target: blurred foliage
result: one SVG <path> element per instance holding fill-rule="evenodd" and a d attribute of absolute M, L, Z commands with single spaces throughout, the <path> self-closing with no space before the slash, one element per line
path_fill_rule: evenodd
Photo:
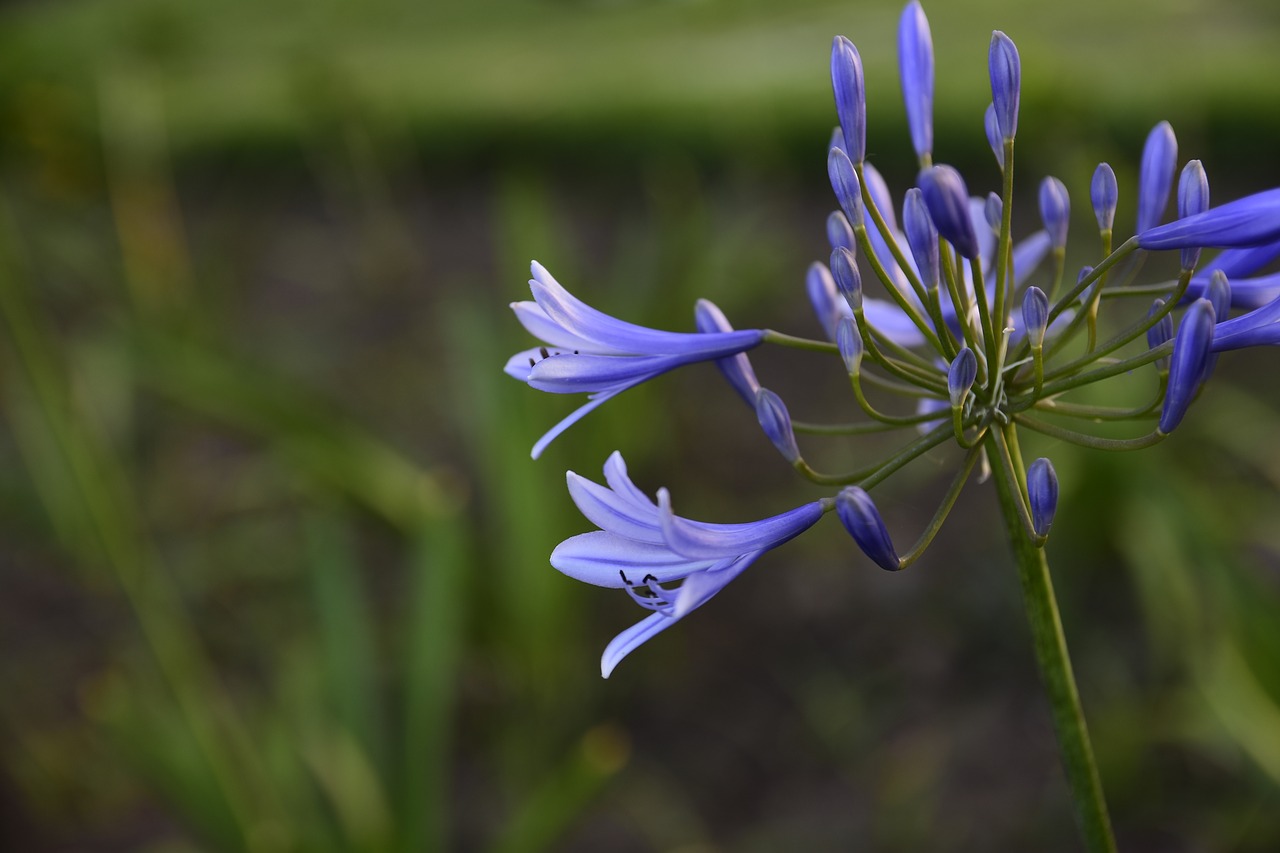
<path fill-rule="evenodd" d="M 578 587 L 545 566 L 554 543 L 585 528 L 560 486 L 564 466 L 592 476 L 609 451 L 621 447 L 644 488 L 669 484 L 692 515 L 727 520 L 765 515 L 803 494 L 714 369 L 694 368 L 614 400 L 532 464 L 527 448 L 570 405 L 512 384 L 498 369 L 524 338 L 506 310 L 535 255 L 589 302 L 642 323 L 686 329 L 694 297 L 714 298 L 741 325 L 813 330 L 800 285 L 807 260 L 823 251 L 826 44 L 843 31 L 862 46 L 872 92 L 871 149 L 897 187 L 910 175 L 892 65 L 897 3 L 555 2 L 400 3 L 80 1 L 9 6 L 0 15 L 0 174 L 1 400 L 7 428 L 0 439 L 0 645 L 0 845 L 7 849 L 280 850 L 1073 849 L 1071 818 L 993 505 L 974 489 L 917 570 L 897 577 L 870 570 L 833 525 L 791 544 L 601 683 L 594 663 L 607 638 L 640 615 L 625 598 Z M 1280 846 L 1280 539 L 1273 354 L 1222 360 L 1218 376 L 1177 436 L 1156 451 L 1118 459 L 1052 446 L 1066 493 L 1051 549 L 1068 633 L 1124 850 L 1267 850 Z M 1024 54 L 1025 175 L 1054 170 L 1080 198 L 1096 158 L 1111 158 L 1129 188 L 1141 139 L 1157 118 L 1173 119 L 1187 156 L 1202 156 L 1217 188 L 1275 183 L 1280 94 L 1279 17 L 1272 3 L 1010 4 L 989 0 L 929 8 L 939 52 L 939 139 L 947 158 L 994 177 L 979 129 L 989 27 L 1012 33 Z M 767 354 L 756 368 L 799 412 L 838 412 L 841 382 L 801 353 Z M 938 466 L 918 465 L 883 491 L 893 527 L 915 530 L 931 512 Z M 857 457 L 856 447 L 829 450 L 833 467 Z"/>

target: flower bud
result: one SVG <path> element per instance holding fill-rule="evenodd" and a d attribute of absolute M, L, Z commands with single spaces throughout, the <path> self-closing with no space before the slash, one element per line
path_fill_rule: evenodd
<path fill-rule="evenodd" d="M 756 392 L 760 387 L 746 353 L 739 353 L 732 356 L 716 359 L 716 365 L 735 390 L 750 406 L 754 406 Z M 704 334 L 730 332 L 734 329 L 721 310 L 713 303 L 705 299 L 699 299 L 695 309 L 695 320 L 698 331 Z"/>
<path fill-rule="evenodd" d="M 998 129 L 1002 140 L 1012 140 L 1016 134 L 1020 94 L 1020 60 L 1016 46 L 1003 32 L 993 31 L 989 51 L 989 68 L 994 110 Z"/>
<path fill-rule="evenodd" d="M 819 322 L 828 340 L 833 340 L 837 323 L 842 314 L 839 296 L 831 273 L 823 264 L 815 262 L 811 264 L 806 273 L 806 292 Z"/>
<path fill-rule="evenodd" d="M 866 104 L 863 71 L 860 56 L 855 46 L 846 37 L 838 36 L 833 42 L 831 61 L 831 77 L 839 121 L 847 146 L 847 154 L 854 163 L 861 163 L 865 158 Z"/>
<path fill-rule="evenodd" d="M 1207 299 L 1198 299 L 1187 311 L 1179 325 L 1170 362 L 1168 386 L 1157 430 L 1163 434 L 1168 434 L 1179 424 L 1193 400 L 1203 377 L 1207 358 L 1212 344 L 1216 319 L 1213 306 Z"/>
<path fill-rule="evenodd" d="M 1029 467 L 1026 475 L 1028 495 L 1033 530 L 1036 536 L 1042 538 L 1048 535 L 1055 516 L 1059 494 L 1059 486 L 1056 473 L 1050 460 L 1042 457 L 1035 460 Z"/>
<path fill-rule="evenodd" d="M 1025 291 L 1022 307 L 1022 314 L 1026 337 L 1032 347 L 1038 348 L 1042 347 L 1047 327 L 1048 315 L 1050 309 L 1048 297 L 1039 287 L 1031 286 Z"/>
<path fill-rule="evenodd" d="M 1051 246 L 1055 249 L 1064 249 L 1067 241 L 1070 213 L 1069 195 L 1065 186 L 1058 178 L 1046 177 L 1041 184 L 1039 192 L 1039 206 L 1043 224 L 1050 238 Z"/>
<path fill-rule="evenodd" d="M 1221 323 L 1228 319 L 1232 301 L 1232 294 L 1227 275 L 1220 270 L 1215 270 L 1212 275 L 1206 292 L 1206 296 L 1214 307 L 1216 322 Z"/>
<path fill-rule="evenodd" d="M 961 349 L 950 365 L 947 382 L 950 402 L 953 408 L 958 408 L 963 405 L 965 398 L 975 381 L 977 372 L 977 364 L 975 355 L 971 349 L 967 346 Z"/>
<path fill-rule="evenodd" d="M 860 334 L 857 329 L 854 317 L 842 317 L 837 325 L 836 334 L 836 345 L 850 377 L 858 374 L 860 370 L 860 365 L 865 353 L 865 348 Z"/>
<path fill-rule="evenodd" d="M 918 188 L 912 188 L 906 192 L 903 208 L 903 222 L 906 238 L 922 281 L 926 288 L 931 290 L 939 287 L 940 263 L 938 240 L 938 232 L 930 217 L 921 192 Z"/>
<path fill-rule="evenodd" d="M 1200 160 L 1190 160 L 1180 174 L 1178 189 L 1178 213 L 1180 219 L 1202 213 L 1209 208 L 1209 187 L 1207 175 Z M 1189 247 L 1181 250 L 1181 265 L 1183 270 L 1192 270 L 1199 263 L 1200 247 Z"/>
<path fill-rule="evenodd" d="M 983 211 L 984 217 L 989 227 L 994 235 L 998 236 L 1002 228 L 1003 206 L 1003 202 L 1000 196 L 994 192 L 989 193 L 985 201 Z"/>
<path fill-rule="evenodd" d="M 855 229 L 863 225 L 863 214 L 860 184 L 852 163 L 842 149 L 833 147 L 829 152 L 828 163 L 829 178 L 838 201 L 848 221 Z"/>
<path fill-rule="evenodd" d="M 1091 201 L 1100 231 L 1110 231 L 1113 227 L 1115 214 L 1118 201 L 1118 186 L 1115 174 L 1112 168 L 1105 162 L 1099 164 L 1094 173 L 1091 184 Z"/>
<path fill-rule="evenodd" d="M 1163 216 L 1171 189 L 1174 171 L 1176 167 L 1177 149 L 1176 137 L 1168 122 L 1162 121 L 1150 132 L 1145 144 L 1140 165 L 1138 193 L 1137 233 L 1141 233 L 1157 225 Z"/>
<path fill-rule="evenodd" d="M 1147 340 L 1150 349 L 1155 349 L 1173 338 L 1174 330 L 1173 322 L 1170 315 L 1165 314 L 1158 322 L 1147 331 Z M 1166 303 L 1164 299 L 1156 298 L 1148 314 L 1149 317 L 1154 315 L 1162 309 Z M 1162 357 L 1155 362 L 1158 369 L 1163 372 L 1167 372 L 1169 368 L 1169 357 Z"/>
<path fill-rule="evenodd" d="M 839 211 L 833 211 L 828 217 L 826 224 L 828 242 L 833 250 L 837 248 L 843 248 L 853 251 L 856 246 L 855 235 L 845 215 Z"/>
<path fill-rule="evenodd" d="M 979 247 L 969 210 L 969 195 L 963 179 L 953 167 L 940 165 L 923 170 L 917 180 L 930 216 L 939 233 L 952 244 L 960 255 L 971 260 L 979 256 Z"/>
<path fill-rule="evenodd" d="M 861 311 L 863 295 L 860 274 L 853 253 L 847 249 L 837 248 L 832 252 L 830 260 L 832 273 L 834 277 L 837 288 L 851 309 L 855 312 Z"/>
<path fill-rule="evenodd" d="M 856 486 L 850 486 L 839 492 L 836 501 L 836 511 L 842 523 L 863 552 L 878 565 L 888 571 L 900 570 L 900 562 L 887 530 L 874 503 L 865 490 Z"/>
<path fill-rule="evenodd" d="M 1005 167 L 1003 142 L 994 104 L 989 104 L 984 114 L 984 128 L 989 145 L 1001 170 Z"/>
<path fill-rule="evenodd" d="M 794 464 L 801 458 L 789 414 L 782 400 L 776 393 L 761 387 L 756 393 L 755 406 L 758 420 L 766 435 L 788 463 Z"/>
<path fill-rule="evenodd" d="M 912 0 L 903 11 L 898 32 L 898 44 L 900 75 L 907 118 L 914 148 L 918 156 L 922 158 L 932 153 L 933 135 L 934 58 L 930 28 L 924 12 L 918 0 Z"/>

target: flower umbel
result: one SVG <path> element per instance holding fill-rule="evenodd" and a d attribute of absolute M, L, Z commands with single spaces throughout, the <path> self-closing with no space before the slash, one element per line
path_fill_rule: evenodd
<path fill-rule="evenodd" d="M 1041 179 L 1037 199 L 1043 230 L 1015 236 L 1014 149 L 1020 115 L 1022 60 L 1012 39 L 996 30 L 987 53 L 992 96 L 982 126 L 1001 173 L 998 187 L 976 197 L 955 167 L 933 164 L 934 55 L 928 22 L 918 2 L 909 2 L 899 22 L 899 65 L 910 140 L 920 169 L 898 212 L 887 182 L 866 158 L 866 82 L 858 49 L 844 36 L 833 40 L 830 68 L 838 123 L 828 150 L 828 175 L 838 209 L 824 219 L 830 266 L 815 261 L 804 274 L 804 288 L 823 334 L 816 340 L 765 330 L 735 330 L 715 305 L 697 304 L 697 333 L 660 332 L 624 322 L 585 306 L 534 264 L 533 301 L 513 305 L 523 325 L 545 345 L 513 356 L 506 371 L 541 391 L 590 393 L 589 401 L 539 440 L 533 455 L 582 415 L 624 389 L 688 363 L 712 360 L 755 414 L 758 426 L 787 463 L 824 492 L 817 500 L 777 516 L 746 524 L 712 524 L 676 517 L 665 489 L 652 501 L 632 484 L 617 453 L 605 465 L 607 488 L 569 473 L 569 491 L 584 515 L 601 529 L 562 542 L 551 563 L 572 578 L 623 589 L 652 614 L 610 642 L 602 662 L 604 675 L 635 648 L 703 604 L 763 554 L 806 530 L 832 508 L 869 561 L 892 572 L 906 569 L 923 555 L 980 463 L 991 476 L 1015 556 L 1081 826 L 1092 849 L 1114 850 L 1107 813 L 1084 724 L 1043 550 L 1059 508 L 1059 476 L 1047 456 L 1024 462 L 1020 434 L 1028 432 L 1102 451 L 1135 451 L 1164 441 L 1188 415 L 1220 352 L 1280 343 L 1280 275 L 1265 271 L 1280 255 L 1280 188 L 1211 207 L 1207 172 L 1197 159 L 1180 170 L 1176 220 L 1162 224 L 1179 169 L 1177 139 L 1167 121 L 1153 128 L 1141 154 L 1134 235 L 1117 244 L 1115 215 L 1121 192 L 1113 168 L 1099 163 L 1087 190 L 1098 231 L 1078 276 L 1066 271 L 1070 188 L 1055 177 Z M 760 387 L 745 351 L 765 343 L 817 352 L 845 375 L 863 419 L 837 425 L 794 420 L 781 392 Z M 896 472 L 928 452 L 959 459 L 934 516 L 909 551 L 897 549 L 870 492 Z M 899 432 L 903 438 L 889 454 L 844 474 L 820 471 L 804 456 L 811 439 Z M 1110 381 L 1138 386 L 1138 403 L 1128 407 L 1101 407 L 1078 397 L 1087 386 Z M 1180 273 L 1172 280 L 1134 285 L 1144 252 L 1178 251 Z M 1149 430 L 1123 439 L 1088 432 L 1099 422 L 1128 422 Z M 1104 339 L 1106 315 L 1124 311 L 1122 330 Z M 905 409 L 883 399 L 895 396 L 914 404 Z M 1223 249 L 1202 263 L 1202 250 Z"/>

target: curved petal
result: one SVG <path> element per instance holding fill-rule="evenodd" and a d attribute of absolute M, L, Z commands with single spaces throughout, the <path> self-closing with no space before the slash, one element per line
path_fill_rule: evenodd
<path fill-rule="evenodd" d="M 678 591 L 674 608 L 671 613 L 656 612 L 617 635 L 607 646 L 602 656 L 601 665 L 602 676 L 607 678 L 622 659 L 650 639 L 677 622 L 689 613 L 703 605 L 754 562 L 764 551 L 758 551 L 735 558 L 719 569 L 714 569 L 692 575 L 683 582 Z"/>
<path fill-rule="evenodd" d="M 660 584 L 682 579 L 694 573 L 708 570 L 716 565 L 721 559 L 691 559 L 674 553 L 666 546 L 635 541 L 603 531 L 593 531 L 572 537 L 560 543 L 553 551 L 550 560 L 553 567 L 574 579 L 602 587 L 619 588 L 641 583 L 650 575 Z"/>
<path fill-rule="evenodd" d="M 617 389 L 598 393 L 591 396 L 588 402 L 577 409 L 546 432 L 535 444 L 531 452 L 531 458 L 537 459 L 549 444 L 558 436 L 588 413 L 608 400 L 624 389 Z"/>
<path fill-rule="evenodd" d="M 618 536 L 650 544 L 659 545 L 664 543 L 656 507 L 650 503 L 639 504 L 634 498 L 597 484 L 570 471 L 566 476 L 571 497 L 584 517 L 602 530 Z"/>
<path fill-rule="evenodd" d="M 510 304 L 519 322 L 535 337 L 550 345 L 571 351 L 576 350 L 601 354 L 623 354 L 600 346 L 594 342 L 576 335 L 563 328 L 550 319 L 536 302 L 522 301 Z"/>
<path fill-rule="evenodd" d="M 823 504 L 815 501 L 785 513 L 758 521 L 744 524 L 715 524 L 691 521 L 676 516 L 671 509 L 669 492 L 664 488 L 658 492 L 659 517 L 665 542 L 672 551 L 692 559 L 721 559 L 776 547 L 805 531 L 824 515 Z"/>

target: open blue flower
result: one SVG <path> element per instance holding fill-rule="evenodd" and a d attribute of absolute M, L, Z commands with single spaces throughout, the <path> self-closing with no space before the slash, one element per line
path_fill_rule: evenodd
<path fill-rule="evenodd" d="M 569 493 L 585 517 L 602 529 L 565 539 L 551 554 L 551 564 L 566 575 L 599 586 L 625 589 L 637 603 L 654 613 L 615 637 L 605 651 L 600 665 L 605 678 L 626 655 L 710 599 L 761 555 L 805 531 L 823 515 L 830 501 L 816 501 L 777 516 L 744 524 L 711 524 L 674 516 L 666 489 L 659 491 L 657 504 L 638 489 L 629 478 L 621 454 L 614 452 L 604 465 L 605 487 L 571 472 L 567 474 Z M 680 580 L 678 587 L 666 586 Z"/>
<path fill-rule="evenodd" d="M 762 329 L 704 333 L 680 333 L 655 330 L 618 320 L 586 305 L 563 288 L 540 263 L 533 262 L 530 286 L 535 301 L 514 302 L 511 307 L 527 330 L 544 342 L 544 346 L 519 352 L 507 361 L 505 372 L 539 390 L 555 393 L 590 393 L 589 401 L 549 430 L 533 447 L 532 456 L 536 459 L 547 445 L 573 423 L 618 393 L 685 364 L 728 357 L 760 345 L 765 335 Z"/>

